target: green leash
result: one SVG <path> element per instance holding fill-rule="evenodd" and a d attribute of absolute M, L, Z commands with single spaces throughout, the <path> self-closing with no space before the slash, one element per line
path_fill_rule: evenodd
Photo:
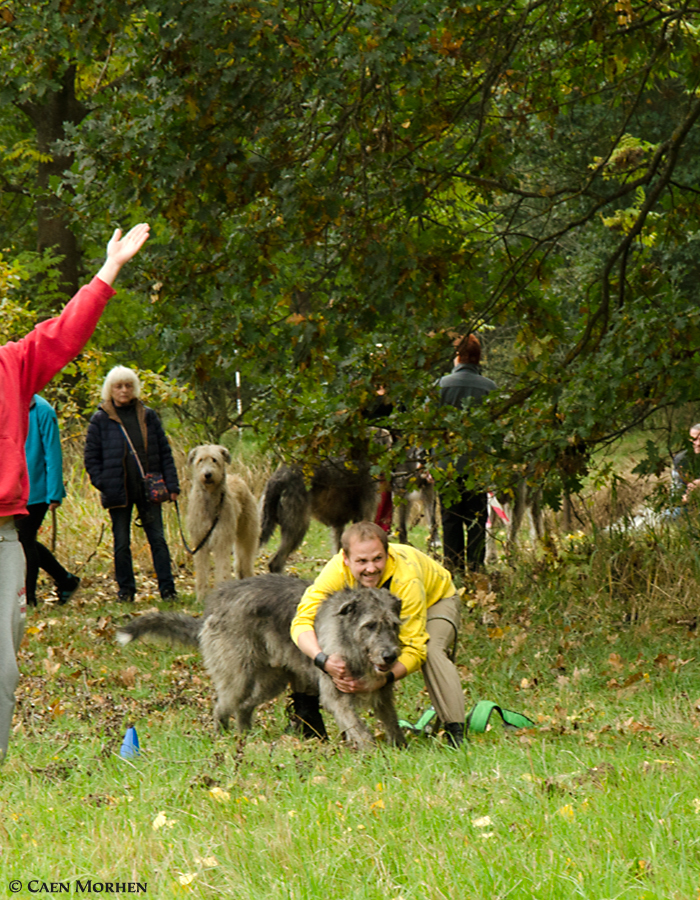
<path fill-rule="evenodd" d="M 474 733 L 485 733 L 492 714 L 495 710 L 500 716 L 505 727 L 516 728 L 529 728 L 536 727 L 536 723 L 526 716 L 520 713 L 505 709 L 490 701 L 481 700 L 475 705 L 467 717 L 465 725 L 465 731 L 470 731 Z M 426 728 L 437 715 L 432 705 L 424 712 L 415 725 L 403 719 L 399 719 L 399 726 L 407 729 L 416 734 L 422 734 L 426 732 Z"/>
<path fill-rule="evenodd" d="M 533 728 L 536 723 L 523 714 L 504 709 L 491 701 L 481 701 L 475 705 L 467 718 L 465 728 L 476 733 L 485 733 L 492 714 L 495 710 L 500 716 L 505 726 L 513 728 Z"/>
<path fill-rule="evenodd" d="M 399 726 L 409 730 L 414 733 L 419 734 L 425 733 L 427 727 L 436 714 L 435 709 L 431 706 L 424 712 L 415 725 L 403 719 L 399 719 Z"/>

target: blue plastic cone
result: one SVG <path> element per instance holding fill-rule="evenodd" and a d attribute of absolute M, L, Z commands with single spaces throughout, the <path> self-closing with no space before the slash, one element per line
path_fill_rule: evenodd
<path fill-rule="evenodd" d="M 127 729 L 120 751 L 120 756 L 123 758 L 129 758 L 139 755 L 139 739 L 135 727 L 132 726 Z"/>

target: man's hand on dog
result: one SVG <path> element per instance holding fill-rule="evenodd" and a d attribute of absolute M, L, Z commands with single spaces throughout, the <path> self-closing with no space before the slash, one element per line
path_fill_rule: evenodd
<path fill-rule="evenodd" d="M 334 654 L 329 656 L 325 664 L 325 671 L 332 679 L 336 688 L 343 693 L 361 693 L 373 691 L 377 689 L 377 681 L 373 678 L 353 678 L 348 670 L 342 657 Z"/>

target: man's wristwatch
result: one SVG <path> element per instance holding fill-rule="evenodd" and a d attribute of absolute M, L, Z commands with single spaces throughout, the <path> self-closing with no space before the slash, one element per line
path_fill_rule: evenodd
<path fill-rule="evenodd" d="M 324 672 L 326 671 L 325 666 L 328 659 L 328 655 L 322 652 L 319 652 L 314 659 L 314 665 L 322 671 Z"/>
<path fill-rule="evenodd" d="M 393 670 L 389 670 L 383 673 L 386 675 L 386 679 L 385 686 L 393 684 L 395 680 L 395 674 Z"/>

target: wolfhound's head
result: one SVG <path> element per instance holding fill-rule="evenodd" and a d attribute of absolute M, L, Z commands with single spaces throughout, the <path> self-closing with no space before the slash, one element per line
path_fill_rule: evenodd
<path fill-rule="evenodd" d="M 188 456 L 188 463 L 193 469 L 194 481 L 204 486 L 217 486 L 225 480 L 226 474 L 226 466 L 230 461 L 230 453 L 225 446 L 208 444 L 210 445 L 201 445 L 191 450 Z"/>

